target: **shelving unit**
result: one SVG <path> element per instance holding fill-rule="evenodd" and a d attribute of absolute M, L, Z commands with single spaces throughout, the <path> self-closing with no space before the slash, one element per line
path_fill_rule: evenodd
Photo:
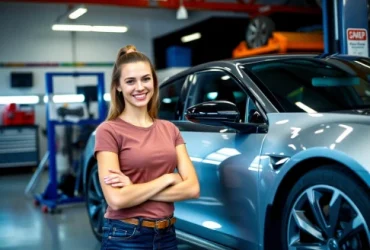
<path fill-rule="evenodd" d="M 38 129 L 38 125 L 14 125 L 10 126 L 0 126 L 0 168 L 17 167 L 34 167 L 38 165 L 39 159 L 39 150 Z"/>

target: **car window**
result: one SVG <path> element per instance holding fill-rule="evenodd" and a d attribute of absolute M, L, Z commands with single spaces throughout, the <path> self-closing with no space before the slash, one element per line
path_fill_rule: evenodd
<path fill-rule="evenodd" d="M 222 71 L 208 71 L 206 72 L 200 72 L 195 75 L 193 79 L 193 87 L 190 94 L 191 101 L 191 105 L 193 105 L 209 101 L 220 100 L 229 101 L 235 104 L 239 110 L 242 123 L 245 119 L 247 96 L 245 92 L 241 88 L 233 77 L 226 73 Z"/>
<path fill-rule="evenodd" d="M 183 109 L 184 98 L 182 92 L 182 88 L 186 78 L 180 78 L 168 84 L 161 86 L 159 92 L 159 113 L 158 115 L 160 119 L 169 120 L 178 120 L 182 118 L 181 113 Z"/>
<path fill-rule="evenodd" d="M 370 69 L 360 71 L 358 66 L 350 64 L 354 62 L 344 62 L 329 60 L 324 61 L 317 59 L 286 59 L 288 60 L 272 61 L 254 64 L 247 64 L 243 66 L 245 71 L 250 74 L 259 85 L 269 91 L 286 112 L 326 112 L 353 109 L 370 107 L 370 87 L 367 79 L 370 74 Z"/>

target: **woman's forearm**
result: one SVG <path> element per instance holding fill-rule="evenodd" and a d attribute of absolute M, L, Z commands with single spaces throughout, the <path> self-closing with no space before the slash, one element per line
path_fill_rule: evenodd
<path fill-rule="evenodd" d="M 113 199 L 111 199 L 109 206 L 114 210 L 118 210 L 124 208 L 132 207 L 140 204 L 148 200 L 173 183 L 173 178 L 168 175 L 164 175 L 156 179 L 146 183 L 135 184 L 129 185 L 119 189 Z"/>
<path fill-rule="evenodd" d="M 173 202 L 190 199 L 195 199 L 199 198 L 199 195 L 200 189 L 197 181 L 185 180 L 175 185 L 168 187 L 151 197 L 150 200 L 166 202 Z"/>

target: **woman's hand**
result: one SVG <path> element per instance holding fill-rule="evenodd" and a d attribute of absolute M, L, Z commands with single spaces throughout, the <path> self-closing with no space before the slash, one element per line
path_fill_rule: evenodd
<path fill-rule="evenodd" d="M 117 171 L 115 170 L 109 169 L 109 171 L 111 174 L 105 177 L 104 176 L 104 180 L 105 184 L 110 185 L 113 187 L 117 187 L 121 188 L 133 184 L 128 176 L 124 175 L 121 171 Z"/>
<path fill-rule="evenodd" d="M 175 185 L 181 183 L 183 180 L 180 174 L 178 173 L 171 173 L 171 174 L 173 178 L 173 184 L 171 185 Z"/>

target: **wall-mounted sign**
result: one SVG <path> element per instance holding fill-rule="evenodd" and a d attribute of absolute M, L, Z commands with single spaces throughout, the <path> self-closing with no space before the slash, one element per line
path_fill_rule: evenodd
<path fill-rule="evenodd" d="M 367 57 L 369 56 L 368 51 L 368 38 L 367 31 L 366 29 L 352 28 L 348 28 L 347 31 L 347 42 L 348 54 L 351 55 L 363 56 Z"/>

